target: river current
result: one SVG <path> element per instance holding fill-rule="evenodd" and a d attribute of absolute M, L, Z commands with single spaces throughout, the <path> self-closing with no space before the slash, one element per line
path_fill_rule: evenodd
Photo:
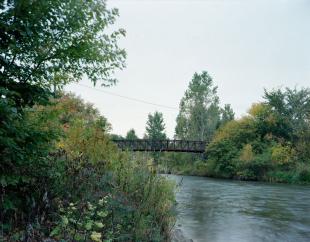
<path fill-rule="evenodd" d="M 190 238 L 198 242 L 202 241 L 207 242 L 267 242 L 271 241 L 290 242 L 310 242 L 310 186 L 303 186 L 237 181 L 206 178 L 200 177 L 168 175 L 169 179 L 173 179 L 180 184 L 176 195 L 178 216 L 176 226 L 182 229 L 186 237 Z"/>

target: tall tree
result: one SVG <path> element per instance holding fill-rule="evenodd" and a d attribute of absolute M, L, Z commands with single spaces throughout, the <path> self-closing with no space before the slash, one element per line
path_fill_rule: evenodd
<path fill-rule="evenodd" d="M 118 39 L 125 34 L 124 30 L 113 30 L 109 28 L 115 21 L 119 11 L 115 9 L 108 9 L 104 0 L 10 0 L 0 2 L 0 159 L 1 193 L 0 210 L 8 214 L 19 214 L 27 220 L 37 218 L 35 213 L 29 213 L 30 210 L 39 211 L 39 207 L 43 197 L 46 192 L 45 187 L 51 176 L 49 159 L 48 155 L 53 148 L 54 141 L 59 138 L 57 130 L 50 127 L 45 128 L 39 125 L 50 118 L 44 112 L 37 112 L 40 118 L 32 121 L 29 109 L 33 104 L 48 100 L 52 87 L 59 88 L 71 81 L 79 81 L 84 76 L 88 77 L 95 85 L 98 81 L 105 86 L 114 84 L 115 80 L 112 76 L 114 70 L 124 67 L 125 51 L 117 46 Z M 23 210 L 28 211 L 26 216 L 14 209 L 21 204 L 25 205 Z M 100 119 L 100 127 L 105 126 L 106 120 Z M 90 114 L 97 112 L 92 110 Z M 65 118 L 71 118 L 67 114 Z"/>
<path fill-rule="evenodd" d="M 217 127 L 220 120 L 220 114 L 219 99 L 217 95 L 217 86 L 214 86 L 213 81 L 209 74 L 205 70 L 201 74 L 195 73 L 186 91 L 184 96 L 181 100 L 180 105 L 180 110 L 176 121 L 177 123 L 175 131 L 175 136 L 178 138 L 183 139 L 206 140 L 210 140 L 214 132 Z"/>
<path fill-rule="evenodd" d="M 297 135 L 308 127 L 309 127 L 310 107 L 310 88 L 303 88 L 299 90 L 295 88 L 294 89 L 286 88 L 284 91 L 280 89 L 269 91 L 265 90 L 265 96 L 264 94 L 265 103 L 271 107 L 272 111 L 278 119 L 281 118 L 281 122 L 286 126 L 285 130 L 287 133 L 292 130 L 290 139 L 295 139 Z"/>
<path fill-rule="evenodd" d="M 130 129 L 127 133 L 126 135 L 126 139 L 133 140 L 134 140 L 138 139 L 138 135 L 137 137 L 136 133 L 134 129 Z"/>
<path fill-rule="evenodd" d="M 117 41 L 119 37 L 125 34 L 124 30 L 106 31 L 109 26 L 114 23 L 118 13 L 117 9 L 108 9 L 104 0 L 92 0 L 88 1 L 80 0 L 39 0 L 35 1 L 17 0 L 1 1 L 0 2 L 0 94 L 12 99 L 18 105 L 23 106 L 38 101 L 39 97 L 44 96 L 45 92 L 53 87 L 60 87 L 70 81 L 79 81 L 85 74 L 94 84 L 99 81 L 104 85 L 112 85 L 116 80 L 110 77 L 116 67 L 121 69 L 124 65 L 125 51 L 118 47 Z"/>
<path fill-rule="evenodd" d="M 166 139 L 165 128 L 164 120 L 163 118 L 163 114 L 159 112 L 156 111 L 154 114 L 149 114 L 146 126 L 146 137 L 150 139 L 157 140 Z"/>

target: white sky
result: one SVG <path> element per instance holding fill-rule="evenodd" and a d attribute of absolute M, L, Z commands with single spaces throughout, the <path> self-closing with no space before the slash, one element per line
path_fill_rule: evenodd
<path fill-rule="evenodd" d="M 127 69 L 117 73 L 118 82 L 116 86 L 109 88 L 95 87 L 106 91 L 177 108 L 181 99 L 194 72 L 208 71 L 218 86 L 218 93 L 222 104 L 227 103 L 231 104 L 238 117 L 244 114 L 253 102 L 260 101 L 263 93 L 263 88 L 304 86 L 310 88 L 310 0 L 203 0 L 199 1 L 189 0 L 155 0 L 151 1 L 143 0 L 110 0 L 107 5 L 119 8 L 120 16 L 116 25 L 127 30 L 127 36 L 120 41 L 120 46 L 127 50 Z M 70 84 L 66 89 L 79 95 L 88 102 L 92 102 L 109 121 L 113 127 L 113 133 L 125 135 L 130 128 L 134 128 L 141 137 L 145 131 L 145 125 L 148 113 L 156 111 L 163 112 L 168 136 L 173 138 L 177 110 L 149 105 L 113 96 L 75 84 Z M 91 86 L 90 81 L 84 80 L 82 84 Z"/>

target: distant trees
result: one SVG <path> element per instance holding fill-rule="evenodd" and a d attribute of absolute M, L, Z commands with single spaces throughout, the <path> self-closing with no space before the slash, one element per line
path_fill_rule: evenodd
<path fill-rule="evenodd" d="M 195 73 L 180 103 L 180 110 L 176 120 L 177 124 L 175 130 L 175 136 L 180 139 L 203 140 L 211 140 L 212 136 L 219 125 L 225 123 L 230 120 L 234 119 L 234 114 L 230 105 L 225 105 L 224 109 L 221 109 L 219 105 L 219 98 L 217 94 L 217 86 L 215 86 L 211 77 L 205 70 L 201 74 Z"/>
<path fill-rule="evenodd" d="M 130 140 L 134 140 L 138 139 L 138 135 L 137 137 L 136 133 L 134 129 L 130 129 L 127 133 L 126 135 L 126 139 Z"/>
<path fill-rule="evenodd" d="M 226 104 L 223 106 L 225 107 L 220 110 L 220 120 L 219 124 L 220 126 L 225 124 L 229 121 L 234 120 L 235 116 L 235 114 L 230 104 Z"/>
<path fill-rule="evenodd" d="M 165 126 L 163 116 L 163 114 L 157 111 L 153 113 L 155 114 L 150 114 L 148 115 L 148 119 L 146 125 L 146 129 L 145 138 L 153 140 L 162 140 L 167 138 L 166 134 L 165 133 Z M 156 152 L 152 152 L 152 156 L 155 164 L 158 164 L 160 157 L 162 157 L 162 155 L 160 153 Z"/>
<path fill-rule="evenodd" d="M 159 112 L 156 111 L 154 114 L 150 114 L 148 115 L 148 119 L 146 125 L 146 138 L 156 140 L 166 139 L 165 128 L 164 120 L 163 118 L 163 114 Z"/>

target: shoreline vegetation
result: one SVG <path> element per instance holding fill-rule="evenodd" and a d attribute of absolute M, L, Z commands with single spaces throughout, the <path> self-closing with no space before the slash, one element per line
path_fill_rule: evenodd
<path fill-rule="evenodd" d="M 253 104 L 248 113 L 248 114 L 237 120 L 232 120 L 215 130 L 214 135 L 210 142 L 206 148 L 206 159 L 201 158 L 199 155 L 183 154 L 163 154 L 159 163 L 162 167 L 161 169 L 174 174 L 206 176 L 210 177 L 254 181 L 260 181 L 282 183 L 289 183 L 310 184 L 310 147 L 308 143 L 310 139 L 310 126 L 309 121 L 310 111 L 310 93 L 309 89 L 286 89 L 284 92 L 280 90 L 274 90 L 270 92 L 265 91 L 266 102 Z"/>
<path fill-rule="evenodd" d="M 96 108 L 73 95 L 62 93 L 64 86 L 72 82 L 78 82 L 86 77 L 93 85 L 110 86 L 117 82 L 114 76 L 115 70 L 121 70 L 125 67 L 126 51 L 118 46 L 118 40 L 126 35 L 125 29 L 117 29 L 114 25 L 119 15 L 118 9 L 108 7 L 105 0 L 73 0 L 61 1 L 55 0 L 19 1 L 1 1 L 0 42 L 0 168 L 0 241 L 66 241 L 168 241 L 175 219 L 175 185 L 150 169 L 144 161 L 131 159 L 128 153 L 120 151 L 110 139 L 111 126 L 105 117 L 101 116 Z"/>
<path fill-rule="evenodd" d="M 220 102 L 217 93 L 217 87 L 207 72 L 194 74 L 189 86 L 180 102 L 180 109 L 176 122 L 175 139 L 204 141 L 208 142 L 204 158 L 203 155 L 181 153 L 158 153 L 149 155 L 148 160 L 153 156 L 154 164 L 159 165 L 159 171 L 169 172 L 173 174 L 194 175 L 253 181 L 261 181 L 283 183 L 291 183 L 310 184 L 310 88 L 287 88 L 268 90 L 264 89 L 263 101 L 252 104 L 247 113 L 241 117 L 236 119 L 231 105 L 227 104 L 222 107 L 218 106 Z M 165 121 L 161 120 L 162 127 Z"/>
<path fill-rule="evenodd" d="M 1 222 L 2 240 L 7 241 L 41 241 L 46 240 L 61 241 L 168 241 L 175 222 L 175 184 L 163 177 L 159 176 L 149 167 L 147 163 L 138 159 L 134 159 L 127 153 L 119 150 L 109 137 L 110 125 L 97 109 L 71 94 L 58 93 L 58 98 L 51 99 L 48 105 L 36 105 L 29 109 L 24 110 L 23 127 L 30 133 L 36 132 L 36 137 L 29 137 L 27 143 L 37 143 L 42 153 L 36 159 L 36 154 L 31 155 L 31 160 L 15 165 L 14 169 L 1 175 L 1 181 L 2 189 L 6 192 L 0 196 L 4 201 L 1 205 Z M 38 134 L 46 137 L 47 133 L 50 140 L 38 143 Z M 24 152 L 32 152 L 29 148 Z"/>

